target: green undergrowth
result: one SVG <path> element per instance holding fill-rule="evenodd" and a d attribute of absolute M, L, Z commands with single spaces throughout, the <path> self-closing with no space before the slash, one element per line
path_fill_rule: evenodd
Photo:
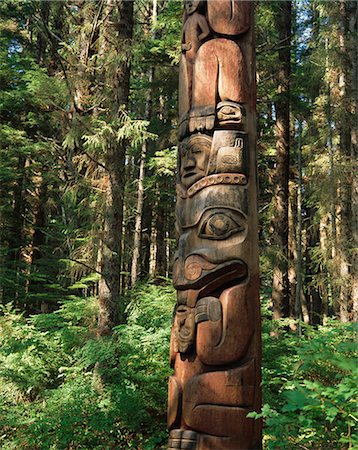
<path fill-rule="evenodd" d="M 2 308 L 0 319 L 0 449 L 125 449 L 156 448 L 166 441 L 165 425 L 168 366 L 168 353 L 171 317 L 173 305 L 173 288 L 169 286 L 158 286 L 149 283 L 137 287 L 131 294 L 127 309 L 127 324 L 116 327 L 112 337 L 97 340 L 94 333 L 97 313 L 95 298 L 67 300 L 57 312 L 27 318 L 9 307 Z"/>
<path fill-rule="evenodd" d="M 26 317 L 9 306 L 2 307 L 0 317 L 0 449 L 154 449 L 165 448 L 166 438 L 165 421 L 166 409 L 167 379 L 171 371 L 168 362 L 170 325 L 175 296 L 172 286 L 164 284 L 158 285 L 149 282 L 140 284 L 126 298 L 126 324 L 116 327 L 111 338 L 96 339 L 95 332 L 97 310 L 95 298 L 80 299 L 75 297 L 63 303 L 61 309 L 53 313 Z M 352 325 L 333 322 L 324 327 L 305 327 L 300 339 L 281 324 L 263 319 L 263 341 L 264 443 L 265 449 L 357 449 L 354 431 L 357 393 L 354 331 Z"/>
<path fill-rule="evenodd" d="M 358 419 L 357 412 L 358 387 L 356 331 L 354 324 L 343 324 L 332 320 L 329 324 L 315 328 L 303 325 L 302 336 L 299 338 L 290 332 L 284 331 L 285 322 L 280 323 L 269 321 L 263 322 L 263 391 L 264 405 L 260 416 L 264 418 L 264 449 L 301 449 L 324 450 L 358 449 L 356 427 Z"/>

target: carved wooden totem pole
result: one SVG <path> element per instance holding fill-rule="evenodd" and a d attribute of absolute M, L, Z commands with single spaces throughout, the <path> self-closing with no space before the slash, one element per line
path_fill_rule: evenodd
<path fill-rule="evenodd" d="M 175 373 L 169 380 L 168 426 L 169 430 L 169 449 L 228 450 L 261 449 L 261 422 L 246 417 L 250 411 L 259 410 L 261 405 L 261 356 L 258 264 L 256 182 L 255 67 L 253 31 L 253 2 L 238 0 L 184 0 L 185 5 L 179 87 L 179 142 L 177 196 L 177 228 L 179 235 L 179 247 L 174 260 L 173 275 L 177 296 L 171 339 L 171 362 Z"/>

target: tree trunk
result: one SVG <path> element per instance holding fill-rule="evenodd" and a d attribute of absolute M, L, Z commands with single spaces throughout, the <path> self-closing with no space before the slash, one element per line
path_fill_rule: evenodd
<path fill-rule="evenodd" d="M 340 0 L 340 16 L 341 20 L 339 38 L 341 58 L 341 69 L 339 83 L 341 100 L 340 104 L 341 110 L 340 142 L 339 146 L 340 158 L 343 166 L 342 175 L 338 180 L 339 188 L 339 202 L 337 235 L 340 283 L 339 305 L 341 321 L 346 322 L 352 319 L 353 314 L 352 282 L 350 274 L 352 265 L 352 231 L 351 227 L 352 221 L 352 188 L 353 178 L 357 176 L 353 171 L 351 140 L 353 124 L 352 105 L 352 69 L 350 59 L 351 54 L 350 47 L 354 45 L 349 35 L 350 27 L 351 2 L 347 0 Z"/>
<path fill-rule="evenodd" d="M 44 31 L 48 29 L 48 24 L 50 13 L 50 2 L 44 1 L 39 1 L 38 4 L 38 12 L 41 18 L 43 26 L 41 30 L 37 34 L 36 51 L 35 49 L 36 56 L 36 60 L 37 64 L 41 65 L 44 67 L 46 64 L 45 60 L 46 56 L 46 51 L 48 43 L 48 39 Z"/>
<path fill-rule="evenodd" d="M 141 257 L 140 262 L 141 260 L 140 278 L 143 279 L 149 276 L 150 268 L 151 239 L 152 231 L 152 206 L 150 202 L 149 198 L 145 198 L 144 201 L 143 212 L 142 227 L 141 234 L 142 240 Z"/>
<path fill-rule="evenodd" d="M 133 244 L 133 251 L 131 271 L 131 285 L 135 284 L 140 273 L 141 266 L 139 262 L 141 258 L 142 222 L 143 217 L 144 195 L 144 186 L 143 186 L 145 175 L 145 167 L 148 143 L 144 142 L 142 146 L 139 169 L 138 186 L 137 201 L 135 225 Z M 150 121 L 152 113 L 152 86 L 154 79 L 154 66 L 149 68 L 148 73 L 149 91 L 145 105 L 145 119 Z M 152 37 L 155 38 L 155 30 L 157 19 L 157 0 L 153 0 L 151 16 L 151 29 Z"/>
<path fill-rule="evenodd" d="M 154 277 L 161 276 L 165 276 L 166 270 L 166 248 L 165 237 L 166 239 L 165 231 L 166 227 L 165 206 L 161 195 L 158 192 L 158 201 L 156 205 L 156 246 L 155 269 Z"/>
<path fill-rule="evenodd" d="M 337 258 L 337 237 L 336 216 L 337 190 L 335 172 L 335 165 L 336 153 L 333 144 L 332 110 L 331 105 L 331 91 L 330 80 L 327 83 L 326 95 L 327 99 L 326 104 L 326 111 L 328 130 L 326 144 L 329 155 L 330 168 L 330 172 L 329 176 L 330 180 L 330 195 L 331 199 L 330 210 L 330 254 L 327 254 L 327 260 L 331 262 L 331 266 L 328 271 L 329 277 L 329 290 L 332 301 L 332 307 L 336 315 L 339 316 L 339 308 L 337 282 L 337 265 L 338 267 Z M 325 43 L 326 55 L 325 66 L 326 74 L 328 75 L 329 66 L 328 63 L 328 38 L 326 38 Z"/>
<path fill-rule="evenodd" d="M 298 217 L 298 195 L 297 190 L 298 188 L 296 180 L 289 180 L 289 200 L 288 223 L 288 270 L 289 292 L 289 302 L 290 312 L 289 316 L 292 318 L 296 317 L 295 311 L 297 280 L 297 236 L 296 229 Z"/>
<path fill-rule="evenodd" d="M 323 323 L 324 307 L 323 300 L 321 295 L 322 287 L 327 283 L 322 283 L 323 274 L 322 271 L 322 264 L 317 264 L 313 254 L 320 245 L 319 209 L 315 198 L 312 202 L 312 197 L 315 187 L 313 174 L 309 173 L 307 181 L 304 185 L 305 197 L 308 201 L 304 201 L 305 211 L 306 216 L 305 223 L 306 238 L 305 243 L 305 273 L 304 278 L 305 292 L 305 296 L 309 309 L 309 323 L 315 326 Z M 311 40 L 313 43 L 315 51 L 319 44 L 319 36 L 320 26 L 319 13 L 314 2 L 311 5 L 311 18 L 312 36 Z M 311 116 L 308 122 L 309 131 L 312 141 L 315 142 L 319 139 L 319 134 L 315 118 Z M 323 80 L 319 79 L 311 86 L 310 93 L 310 97 L 312 102 L 316 99 L 317 93 L 322 91 Z M 310 160 L 314 159 L 315 150 L 311 145 L 310 154 Z"/>
<path fill-rule="evenodd" d="M 322 279 L 320 283 L 321 298 L 323 299 L 323 304 L 322 308 L 323 312 L 323 317 L 322 321 L 324 325 L 329 315 L 328 301 L 332 293 L 332 288 L 331 273 L 326 266 L 326 273 L 321 273 Z M 320 218 L 319 229 L 320 248 L 323 255 L 326 260 L 330 257 L 331 249 L 329 243 L 329 212 Z"/>
<path fill-rule="evenodd" d="M 125 181 L 123 176 L 124 170 L 126 142 L 122 141 L 118 143 L 111 142 L 105 156 L 105 165 L 109 174 L 105 205 L 103 245 L 101 267 L 102 277 L 99 284 L 99 298 L 98 337 L 110 334 L 113 327 L 121 322 L 120 284 L 121 250 L 123 214 L 123 205 Z M 115 75 L 105 73 L 106 81 L 113 84 L 113 94 L 117 108 L 113 114 L 118 115 L 118 108 L 124 106 L 127 110 L 129 93 L 130 62 L 129 57 L 130 42 L 132 38 L 133 20 L 133 2 L 123 0 L 117 1 L 111 0 L 106 3 L 105 14 L 106 19 L 103 27 L 107 33 L 112 33 L 111 38 L 116 40 L 115 49 L 118 56 L 121 55 Z"/>
<path fill-rule="evenodd" d="M 140 265 L 139 265 L 141 245 L 142 216 L 143 212 L 144 198 L 144 189 L 145 167 L 145 163 L 147 151 L 147 142 L 142 143 L 142 148 L 140 158 L 139 171 L 137 193 L 137 197 L 136 214 L 134 231 L 133 246 L 132 262 L 131 269 L 131 285 L 133 286 L 136 282 L 139 275 L 139 271 Z"/>
<path fill-rule="evenodd" d="M 275 103 L 276 119 L 275 134 L 276 132 L 276 167 L 274 177 L 275 190 L 274 197 L 274 205 L 275 216 L 272 221 L 273 235 L 273 243 L 276 247 L 278 256 L 273 271 L 272 299 L 273 305 L 273 318 L 278 319 L 284 317 L 289 317 L 290 310 L 289 301 L 288 258 L 288 218 L 289 196 L 289 168 L 290 160 L 289 156 L 290 144 L 290 77 L 291 71 L 290 54 L 291 32 L 291 1 L 282 1 L 277 4 L 278 10 L 275 15 L 275 20 L 279 36 L 280 47 L 278 54 L 280 65 L 277 76 L 278 88 L 278 97 Z"/>
<path fill-rule="evenodd" d="M 302 306 L 303 302 L 302 287 L 302 218 L 302 122 L 299 122 L 298 127 L 298 172 L 297 195 L 297 249 L 296 272 L 296 278 L 297 282 L 296 286 L 295 305 L 295 316 L 298 323 L 297 327 L 299 337 L 301 334 Z"/>
<path fill-rule="evenodd" d="M 38 190 L 38 195 L 37 206 L 35 216 L 34 230 L 32 240 L 32 245 L 31 266 L 30 271 L 33 273 L 40 270 L 41 265 L 38 264 L 43 256 L 43 247 L 45 243 L 45 238 L 44 229 L 46 225 L 46 213 L 45 206 L 48 197 L 47 186 L 41 175 Z M 42 283 L 35 280 L 30 277 L 29 288 L 29 293 L 37 293 L 43 291 Z M 48 306 L 45 298 L 35 304 L 37 310 L 44 311 L 48 311 Z M 30 305 L 30 310 L 32 309 L 34 305 Z"/>
<path fill-rule="evenodd" d="M 140 156 L 139 173 L 138 179 L 137 198 L 135 228 L 133 242 L 133 251 L 131 271 L 131 285 L 135 284 L 138 278 L 140 269 L 141 249 L 143 208 L 144 204 L 144 190 L 145 168 L 146 159 L 148 147 L 148 141 L 143 142 Z M 145 118 L 146 120 L 150 121 L 152 110 L 152 85 L 154 78 L 154 67 L 151 67 L 148 72 L 148 80 L 150 85 L 150 89 L 146 103 Z M 156 14 L 152 13 L 156 18 Z"/>
<path fill-rule="evenodd" d="M 351 132 L 351 155 L 353 175 L 352 184 L 352 246 L 353 250 L 351 271 L 352 301 L 352 314 L 351 319 L 358 322 L 358 233 L 358 150 L 358 46 L 353 38 L 357 36 L 358 30 L 358 3 L 350 0 L 349 5 L 351 13 L 349 20 L 349 30 L 351 38 L 350 52 L 352 64 L 352 110 L 353 122 Z"/>

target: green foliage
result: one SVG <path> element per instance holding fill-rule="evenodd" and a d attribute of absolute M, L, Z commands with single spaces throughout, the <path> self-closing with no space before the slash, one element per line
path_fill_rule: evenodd
<path fill-rule="evenodd" d="M 90 449 L 112 448 L 155 449 L 166 442 L 165 419 L 167 380 L 170 371 L 168 363 L 169 341 L 172 308 L 174 301 L 174 289 L 169 285 L 160 286 L 149 283 L 137 285 L 127 300 L 127 324 L 117 326 L 112 337 L 98 340 L 88 330 L 94 330 L 97 310 L 95 300 L 74 298 L 66 301 L 58 311 L 27 318 L 9 306 L 3 309 L 0 318 L 0 337 L 2 344 L 0 352 L 0 447 L 6 449 Z"/>
<path fill-rule="evenodd" d="M 155 169 L 159 175 L 165 176 L 169 176 L 174 177 L 175 175 L 176 165 L 177 151 L 177 147 L 173 147 L 171 148 L 165 149 L 155 152 L 155 156 L 151 158 L 148 165 L 150 169 Z"/>
<path fill-rule="evenodd" d="M 66 301 L 58 311 L 26 318 L 8 305 L 2 308 L 0 321 L 0 447 L 6 449 L 90 449 L 112 448 L 157 449 L 166 444 L 165 420 L 167 379 L 170 374 L 168 359 L 172 308 L 175 300 L 174 289 L 170 284 L 138 283 L 126 298 L 126 323 L 115 328 L 113 337 L 96 339 L 94 335 L 97 311 L 95 299 L 82 299 L 74 297 Z M 302 338 L 286 330 L 286 324 L 265 319 L 263 325 L 263 382 L 264 406 L 259 417 L 264 417 L 264 449 L 338 449 L 353 448 L 357 445 L 354 429 L 356 422 L 357 373 L 354 326 L 333 321 L 324 327 L 304 327 Z M 264 316 L 269 315 L 269 310 L 263 310 Z"/>
<path fill-rule="evenodd" d="M 264 404 L 261 414 L 254 417 L 263 417 L 265 421 L 265 444 L 267 449 L 332 449 L 357 448 L 357 435 L 353 432 L 358 420 L 356 413 L 356 403 L 358 394 L 357 377 L 357 351 L 353 326 L 332 321 L 328 326 L 316 328 L 305 326 L 302 338 L 284 331 L 274 323 L 264 323 L 263 344 L 264 349 L 263 370 L 263 382 Z M 278 339 L 272 336 L 272 331 L 281 333 Z"/>
<path fill-rule="evenodd" d="M 149 139 L 153 139 L 157 136 L 147 131 L 148 121 L 140 120 L 132 120 L 124 110 L 121 111 L 119 119 L 113 120 L 109 123 L 104 120 L 95 120 L 93 126 L 93 134 L 83 136 L 85 148 L 105 151 L 109 144 L 114 142 L 119 143 L 124 140 L 131 143 L 134 148 L 142 144 Z"/>

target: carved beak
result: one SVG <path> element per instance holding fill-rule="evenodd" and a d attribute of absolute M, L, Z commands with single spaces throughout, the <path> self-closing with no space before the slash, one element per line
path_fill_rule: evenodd
<path fill-rule="evenodd" d="M 186 259 L 184 263 L 179 259 L 174 263 L 173 278 L 174 285 L 177 290 L 200 290 L 200 296 L 209 294 L 221 288 L 225 284 L 234 281 L 241 281 L 246 278 L 248 273 L 246 264 L 240 260 L 236 260 L 222 263 L 217 265 L 209 262 L 199 255 L 191 255 Z"/>

